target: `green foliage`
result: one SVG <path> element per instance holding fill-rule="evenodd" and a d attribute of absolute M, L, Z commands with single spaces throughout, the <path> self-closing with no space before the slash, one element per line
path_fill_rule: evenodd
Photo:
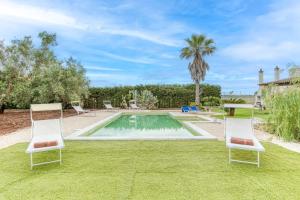
<path fill-rule="evenodd" d="M 246 102 L 246 101 L 240 98 L 232 98 L 228 99 L 223 99 L 222 102 L 223 104 L 227 103 L 238 104 L 245 104 Z"/>
<path fill-rule="evenodd" d="M 125 96 L 127 102 L 129 100 L 134 97 L 128 97 L 129 91 L 136 90 L 139 92 L 145 90 L 151 91 L 153 95 L 157 97 L 158 102 L 157 104 L 158 108 L 177 108 L 183 105 L 188 105 L 189 103 L 194 101 L 194 97 L 195 85 L 193 84 L 188 84 L 186 85 L 146 85 L 128 86 L 110 87 L 106 87 L 102 88 L 98 87 L 90 88 L 89 92 L 90 94 L 89 98 L 85 100 L 85 105 L 92 107 L 94 101 L 98 102 L 96 108 L 103 108 L 103 100 L 111 100 L 113 106 L 119 107 L 122 101 L 122 96 Z M 203 88 L 202 96 L 213 96 L 220 97 L 221 93 L 221 88 L 217 85 L 210 85 L 204 84 L 200 86 Z M 205 88 L 207 87 L 211 88 L 208 90 Z"/>
<path fill-rule="evenodd" d="M 287 140 L 300 140 L 300 87 L 292 87 L 280 92 L 274 92 L 271 88 L 267 94 L 265 102 L 270 114 L 268 118 L 269 125 L 270 131 L 283 138 Z"/>
<path fill-rule="evenodd" d="M 219 106 L 221 102 L 221 99 L 218 97 L 212 96 L 208 96 L 210 97 L 206 97 L 202 98 L 202 105 L 205 106 Z"/>
<path fill-rule="evenodd" d="M 26 108 L 32 103 L 42 103 L 61 102 L 66 105 L 72 100 L 79 100 L 82 96 L 87 97 L 88 93 L 88 81 L 85 75 L 85 71 L 82 65 L 72 58 L 62 61 L 56 57 L 51 47 L 57 45 L 56 40 L 56 35 L 43 32 L 38 35 L 41 42 L 40 46 L 36 47 L 33 45 L 32 38 L 27 36 L 20 40 L 13 40 L 10 44 L 6 45 L 2 42 L 0 46 L 0 107 L 9 106 L 20 108 Z"/>
<path fill-rule="evenodd" d="M 156 96 L 153 95 L 151 91 L 147 90 L 143 90 L 142 92 L 141 90 L 141 93 L 137 95 L 137 101 L 138 105 L 139 105 L 143 108 L 149 109 L 153 109 L 157 107 L 156 105 L 158 101 Z"/>
<path fill-rule="evenodd" d="M 191 102 L 190 101 L 189 106 L 200 106 L 195 102 Z"/>

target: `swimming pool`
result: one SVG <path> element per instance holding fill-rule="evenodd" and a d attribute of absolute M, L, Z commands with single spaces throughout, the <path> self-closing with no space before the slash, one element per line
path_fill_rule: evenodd
<path fill-rule="evenodd" d="M 101 122 L 95 124 L 70 136 L 68 139 L 83 140 L 110 140 L 151 139 L 201 139 L 213 139 L 209 134 L 197 127 L 191 123 L 184 121 L 177 120 L 173 116 L 168 113 L 159 114 L 139 113 L 119 113 Z"/>

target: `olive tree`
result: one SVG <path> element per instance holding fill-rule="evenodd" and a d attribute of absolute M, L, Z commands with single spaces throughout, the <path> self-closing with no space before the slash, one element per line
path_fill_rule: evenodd
<path fill-rule="evenodd" d="M 62 61 L 57 58 L 52 48 L 57 45 L 56 39 L 56 35 L 45 32 L 39 33 L 40 44 L 38 47 L 34 47 L 31 36 L 27 36 L 20 40 L 14 40 L 9 44 L 4 46 L 4 42 L 0 42 L 0 107 L 3 114 L 5 106 L 13 106 L 19 108 L 24 108 L 28 107 L 30 103 L 42 103 L 61 102 L 67 105 L 70 101 L 79 99 L 82 97 L 87 97 L 89 82 L 85 74 L 85 71 L 83 67 L 79 62 L 72 58 L 67 59 Z"/>

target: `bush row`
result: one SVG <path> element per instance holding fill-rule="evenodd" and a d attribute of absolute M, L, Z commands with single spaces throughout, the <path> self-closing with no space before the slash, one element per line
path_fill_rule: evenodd
<path fill-rule="evenodd" d="M 90 93 L 89 98 L 84 100 L 84 105 L 89 108 L 103 108 L 103 100 L 111 100 L 113 107 L 120 107 L 122 100 L 122 96 L 128 95 L 130 91 L 135 90 L 139 92 L 144 90 L 148 90 L 152 92 L 154 96 L 156 96 L 158 100 L 157 104 L 158 108 L 177 108 L 183 105 L 187 105 L 195 99 L 195 84 L 187 84 L 183 85 L 147 85 L 129 86 L 107 87 L 96 87 L 90 88 L 89 93 Z M 201 89 L 201 98 L 210 96 L 220 98 L 221 94 L 221 87 L 217 85 L 202 84 L 200 87 Z"/>

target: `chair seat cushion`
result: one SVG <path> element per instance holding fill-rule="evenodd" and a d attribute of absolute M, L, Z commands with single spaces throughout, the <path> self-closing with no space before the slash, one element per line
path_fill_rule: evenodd
<path fill-rule="evenodd" d="M 231 143 L 236 144 L 247 145 L 254 146 L 254 143 L 252 139 L 246 139 L 234 137 L 231 137 Z"/>
<path fill-rule="evenodd" d="M 41 142 L 37 142 L 33 144 L 34 148 L 41 148 L 46 147 L 57 146 L 58 144 L 59 143 L 55 140 L 51 141 L 47 141 Z"/>
<path fill-rule="evenodd" d="M 33 138 L 27 148 L 26 153 L 32 153 L 45 151 L 57 149 L 61 149 L 64 148 L 64 143 L 63 138 L 59 137 L 53 137 L 47 136 L 49 137 L 37 137 Z M 49 142 L 56 141 L 57 143 L 58 144 L 51 146 L 45 146 L 37 148 L 34 147 L 34 144 L 38 143 L 42 143 L 47 142 L 47 144 L 49 140 Z"/>

